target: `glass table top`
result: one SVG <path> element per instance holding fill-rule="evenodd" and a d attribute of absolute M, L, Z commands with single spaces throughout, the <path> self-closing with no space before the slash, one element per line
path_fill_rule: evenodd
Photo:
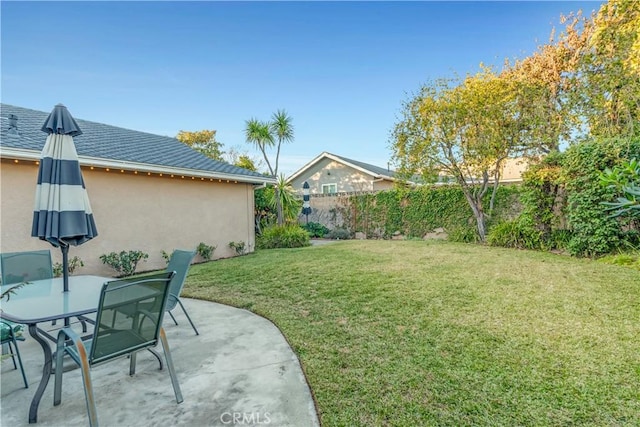
<path fill-rule="evenodd" d="M 69 276 L 69 292 L 63 292 L 63 278 L 57 278 L 33 281 L 17 290 L 11 295 L 8 301 L 4 298 L 0 303 L 0 317 L 19 323 L 36 323 L 95 312 L 98 307 L 101 289 L 104 283 L 115 279 L 107 277 L 93 276 Z M 16 285 L 0 286 L 2 292 Z"/>

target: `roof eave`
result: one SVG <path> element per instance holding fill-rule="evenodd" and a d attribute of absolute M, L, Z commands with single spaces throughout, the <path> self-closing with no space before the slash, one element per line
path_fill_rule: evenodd
<path fill-rule="evenodd" d="M 178 175 L 187 175 L 192 177 L 221 180 L 262 185 L 263 184 L 275 184 L 276 180 L 271 176 L 257 177 L 194 169 L 183 168 L 126 161 L 108 159 L 86 156 L 78 156 L 80 165 L 88 167 L 111 168 L 132 171 L 169 174 Z M 39 161 L 41 157 L 41 153 L 37 151 L 17 148 L 0 146 L 0 158 L 19 160 Z"/>

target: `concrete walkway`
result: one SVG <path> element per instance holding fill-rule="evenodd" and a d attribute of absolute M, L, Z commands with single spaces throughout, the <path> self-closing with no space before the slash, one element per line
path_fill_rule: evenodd
<path fill-rule="evenodd" d="M 158 363 L 148 351 L 139 353 L 135 377 L 128 376 L 128 362 L 126 358 L 93 368 L 92 376 L 100 426 L 285 426 L 302 427 L 319 425 L 314 403 L 297 358 L 280 332 L 272 323 L 248 311 L 198 300 L 182 299 L 200 332 L 197 337 L 179 307 L 173 311 L 180 326 L 175 325 L 167 315 L 164 323 L 184 399 L 182 404 L 176 404 L 168 371 L 158 371 Z M 29 335 L 26 341 L 19 343 L 30 386 L 24 389 L 19 371 L 15 371 L 10 360 L 2 360 L 0 413 L 2 426 L 28 426 L 28 408 L 41 376 L 43 359 L 41 347 Z M 62 405 L 53 407 L 53 376 L 39 406 L 37 426 L 78 426 L 89 425 L 80 370 L 76 369 L 63 375 Z"/>

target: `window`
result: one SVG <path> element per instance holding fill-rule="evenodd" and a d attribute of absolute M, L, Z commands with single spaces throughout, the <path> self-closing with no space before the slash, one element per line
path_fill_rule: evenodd
<path fill-rule="evenodd" d="M 325 194 L 333 194 L 337 193 L 337 184 L 333 183 L 331 184 L 322 184 L 322 193 Z"/>

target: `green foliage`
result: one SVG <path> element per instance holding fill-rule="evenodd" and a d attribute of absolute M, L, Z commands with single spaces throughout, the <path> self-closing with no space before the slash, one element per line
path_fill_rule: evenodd
<path fill-rule="evenodd" d="M 613 216 L 627 216 L 630 218 L 640 219 L 640 162 L 634 158 L 611 169 L 606 169 L 600 176 L 602 185 L 615 190 L 618 196 L 615 202 L 603 202 L 604 205 L 609 206 L 607 210 L 613 210 Z"/>
<path fill-rule="evenodd" d="M 121 251 L 120 253 L 112 252 L 109 254 L 104 254 L 99 257 L 103 263 L 111 267 L 122 276 L 130 276 L 134 274 L 138 264 L 141 260 L 145 262 L 149 255 L 141 251 L 133 250 L 128 251 Z"/>
<path fill-rule="evenodd" d="M 244 255 L 246 252 L 246 245 L 244 241 L 234 242 L 236 241 L 232 241 L 228 243 L 229 248 L 233 249 L 237 255 Z"/>
<path fill-rule="evenodd" d="M 429 187 L 425 186 L 414 189 L 396 189 L 376 193 L 349 196 L 341 207 L 337 208 L 344 219 L 345 228 L 350 232 L 361 231 L 370 237 L 389 239 L 396 231 L 410 238 L 421 237 L 437 228 L 442 227 L 449 231 L 459 228 L 478 231 L 469 225 L 474 217 L 462 191 L 459 187 L 451 185 Z M 518 205 L 519 190 L 518 186 L 500 186 L 497 192 L 494 211 L 492 217 L 493 222 L 514 216 L 514 206 Z M 486 194 L 484 201 L 488 204 L 490 195 Z M 478 241 L 480 238 L 470 238 L 464 241 Z"/>
<path fill-rule="evenodd" d="M 563 251 L 567 249 L 571 240 L 572 236 L 571 230 L 565 229 L 556 229 L 552 230 L 551 234 L 545 243 L 548 249 L 559 250 Z"/>
<path fill-rule="evenodd" d="M 329 231 L 327 227 L 322 224 L 314 222 L 310 222 L 301 226 L 301 227 L 309 233 L 310 237 L 315 238 L 321 238 L 325 236 Z"/>
<path fill-rule="evenodd" d="M 234 165 L 251 171 L 257 172 L 257 168 L 254 161 L 248 155 L 242 154 L 244 155 L 239 155 Z"/>
<path fill-rule="evenodd" d="M 599 261 L 609 264 L 617 265 L 632 268 L 640 271 L 640 252 L 635 252 L 623 253 L 611 255 L 606 256 L 600 259 Z"/>
<path fill-rule="evenodd" d="M 167 265 L 168 265 L 169 261 L 170 263 L 171 254 L 166 252 L 167 251 L 161 250 L 161 255 Z"/>
<path fill-rule="evenodd" d="M 286 223 L 294 222 L 297 218 L 302 206 L 302 200 L 297 197 L 291 184 L 286 182 L 286 177 L 282 174 L 279 175 L 274 191 L 266 193 L 268 197 L 268 202 L 271 209 L 277 211 L 279 205 L 282 212 L 283 223 L 279 225 Z"/>
<path fill-rule="evenodd" d="M 530 225 L 541 231 L 543 239 L 548 239 L 554 229 L 562 226 L 564 220 L 562 215 L 565 203 L 563 182 L 561 178 L 562 168 L 562 154 L 553 151 L 539 163 L 530 165 L 524 175 L 520 200 L 523 206 L 522 215 Z"/>
<path fill-rule="evenodd" d="M 300 226 L 291 224 L 281 226 L 275 225 L 267 228 L 263 231 L 262 235 L 257 238 L 257 248 L 262 249 L 289 248 L 305 247 L 310 245 L 310 238 L 308 233 Z"/>
<path fill-rule="evenodd" d="M 568 194 L 567 217 L 569 228 L 574 232 L 567 248 L 571 254 L 579 256 L 598 256 L 609 253 L 626 244 L 625 236 L 620 223 L 608 213 L 602 203 L 614 199 L 614 190 L 600 184 L 600 177 L 603 171 L 610 169 L 633 157 L 640 157 L 640 138 L 634 140 L 613 138 L 601 140 L 592 140 L 571 146 L 567 151 L 563 160 L 563 176 Z"/>
<path fill-rule="evenodd" d="M 224 161 L 223 156 L 224 152 L 222 150 L 223 144 L 215 140 L 216 130 L 208 130 L 203 130 L 194 132 L 181 130 L 176 136 L 177 139 L 197 151 L 198 151 L 206 156 L 219 161 Z"/>
<path fill-rule="evenodd" d="M 448 230 L 448 240 L 453 242 L 468 243 L 476 243 L 480 241 L 478 233 L 476 227 L 468 225 L 458 225 Z"/>
<path fill-rule="evenodd" d="M 507 221 L 500 223 L 492 227 L 488 235 L 487 241 L 490 246 L 499 246 L 520 249 L 536 249 L 534 250 L 544 249 L 544 244 L 542 232 L 533 227 L 530 223 L 521 219 L 514 219 L 516 220 Z"/>
<path fill-rule="evenodd" d="M 255 207 L 255 224 L 256 234 L 260 235 L 263 229 L 272 224 L 276 224 L 277 218 L 275 209 L 272 205 L 271 201 L 275 199 L 273 187 L 268 187 L 264 188 L 261 188 L 254 191 Z"/>
<path fill-rule="evenodd" d="M 207 261 L 211 260 L 213 254 L 217 246 L 211 246 L 207 245 L 203 242 L 200 242 L 196 249 L 196 250 L 198 254 L 203 259 Z"/>
<path fill-rule="evenodd" d="M 84 267 L 82 259 L 77 256 L 75 256 L 68 260 L 68 272 L 70 275 L 74 273 L 77 268 Z M 54 263 L 53 268 L 53 273 L 55 277 L 61 277 L 63 274 L 63 267 L 62 263 Z"/>
<path fill-rule="evenodd" d="M 349 231 L 343 228 L 338 228 L 328 232 L 325 236 L 326 238 L 336 240 L 346 240 L 351 239 L 352 235 Z"/>

